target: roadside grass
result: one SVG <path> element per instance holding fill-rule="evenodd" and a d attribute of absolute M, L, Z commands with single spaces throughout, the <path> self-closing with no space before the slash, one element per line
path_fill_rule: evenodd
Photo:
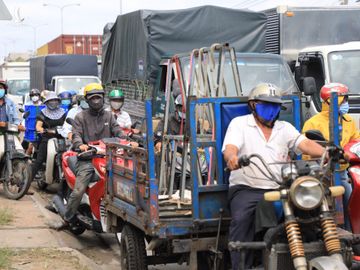
<path fill-rule="evenodd" d="M 3 208 L 0 208 L 0 226 L 9 225 L 14 219 L 14 215 L 13 210 L 7 207 Z"/>
<path fill-rule="evenodd" d="M 9 268 L 11 265 L 11 259 L 14 254 L 13 251 L 7 248 L 0 248 L 0 269 L 9 269 Z"/>

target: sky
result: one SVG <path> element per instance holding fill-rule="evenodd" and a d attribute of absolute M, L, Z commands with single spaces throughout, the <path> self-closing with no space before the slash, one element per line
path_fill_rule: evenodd
<path fill-rule="evenodd" d="M 246 8 L 257 11 L 268 9 L 279 5 L 300 6 L 319 6 L 336 5 L 345 0 L 242 0 L 140 0 L 36 0 L 3 0 L 5 4 L 14 18 L 13 21 L 0 21 L 0 62 L 10 52 L 20 52 L 33 51 L 35 44 L 37 48 L 52 40 L 61 34 L 61 17 L 60 6 L 69 5 L 63 9 L 63 34 L 101 34 L 106 23 L 115 21 L 117 16 L 122 13 L 123 14 L 142 9 L 164 10 L 171 9 L 180 9 L 204 5 L 214 5 L 232 8 L 237 8 L 241 9 Z M 349 4 L 354 4 L 355 0 L 348 0 Z M 45 2 L 49 6 L 44 6 Z M 81 4 L 77 7 L 75 4 Z"/>

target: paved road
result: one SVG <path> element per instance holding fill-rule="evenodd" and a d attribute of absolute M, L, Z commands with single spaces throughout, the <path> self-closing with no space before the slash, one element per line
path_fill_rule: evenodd
<path fill-rule="evenodd" d="M 120 255 L 120 250 L 116 239 L 113 234 L 97 234 L 91 231 L 87 231 L 80 236 L 75 236 L 66 231 L 61 232 L 56 232 L 63 243 L 63 245 L 77 250 L 91 259 L 103 269 L 110 270 L 120 270 L 120 263 L 119 259 Z M 55 186 L 48 187 L 46 191 L 39 191 L 35 183 L 32 188 L 35 192 L 34 197 L 38 202 L 45 216 L 49 220 L 59 220 L 60 218 L 44 208 L 45 205 L 49 203 L 57 187 Z M 149 270 L 184 270 L 189 268 L 185 265 L 172 264 L 168 265 L 149 266 Z"/>

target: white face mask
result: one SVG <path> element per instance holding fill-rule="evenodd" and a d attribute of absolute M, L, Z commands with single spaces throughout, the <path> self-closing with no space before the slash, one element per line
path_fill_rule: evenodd
<path fill-rule="evenodd" d="M 39 101 L 39 96 L 35 96 L 37 95 L 33 96 L 32 95 L 31 99 L 34 103 Z"/>
<path fill-rule="evenodd" d="M 112 108 L 112 109 L 116 110 L 120 110 L 123 105 L 123 102 L 115 101 L 110 101 L 110 105 Z"/>

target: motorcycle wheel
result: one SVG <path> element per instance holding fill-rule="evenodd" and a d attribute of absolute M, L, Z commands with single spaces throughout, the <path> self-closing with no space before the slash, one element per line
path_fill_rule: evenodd
<path fill-rule="evenodd" d="M 26 160 L 20 159 L 12 159 L 13 173 L 13 178 L 9 180 L 8 170 L 7 172 L 6 164 L 3 169 L 3 174 L 5 178 L 3 185 L 4 185 L 4 192 L 7 198 L 14 200 L 17 200 L 23 197 L 28 191 L 31 183 L 30 174 L 30 168 L 29 164 Z"/>
<path fill-rule="evenodd" d="M 121 263 L 121 269 L 128 270 L 147 270 L 148 268 L 146 262 L 146 254 L 144 238 L 144 234 L 139 230 L 132 225 L 126 224 L 123 228 L 121 235 L 120 249 L 121 249 L 120 255 Z"/>

